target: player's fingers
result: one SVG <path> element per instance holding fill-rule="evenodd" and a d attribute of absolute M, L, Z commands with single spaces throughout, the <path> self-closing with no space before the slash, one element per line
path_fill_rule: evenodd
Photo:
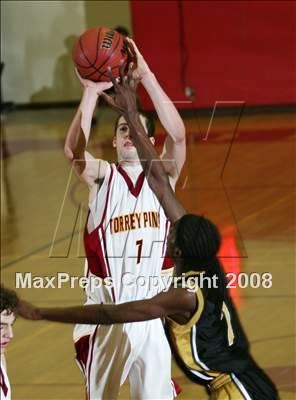
<path fill-rule="evenodd" d="M 137 54 L 134 47 L 133 43 L 130 38 L 127 37 L 126 40 L 127 49 L 130 56 L 130 58 L 135 59 L 136 59 Z"/>
<path fill-rule="evenodd" d="M 134 81 L 134 89 L 136 92 L 136 90 L 138 86 L 141 81 L 141 78 L 137 77 L 139 78 L 135 78 Z"/>
<path fill-rule="evenodd" d="M 133 62 L 130 62 L 128 66 L 127 77 L 128 84 L 130 85 L 133 78 L 132 71 L 133 73 Z"/>
<path fill-rule="evenodd" d="M 133 91 L 136 92 L 138 85 L 141 80 L 140 78 L 133 78 L 130 83 L 130 86 Z"/>
<path fill-rule="evenodd" d="M 113 85 L 113 83 L 111 82 L 98 82 L 96 85 L 98 92 L 98 94 L 100 94 L 104 91 L 110 89 Z"/>
<path fill-rule="evenodd" d="M 131 38 L 127 37 L 126 39 L 130 46 L 130 47 L 136 55 L 140 54 L 140 52 L 137 46 L 133 40 Z"/>
<path fill-rule="evenodd" d="M 121 60 L 119 66 L 119 74 L 121 83 L 125 82 L 124 81 L 124 60 Z"/>
<path fill-rule="evenodd" d="M 77 77 L 82 84 L 84 84 L 83 78 L 81 77 L 77 68 L 75 66 L 74 70 L 75 68 L 75 73 Z"/>
<path fill-rule="evenodd" d="M 119 86 L 119 85 L 114 76 L 112 72 L 111 67 L 108 67 L 107 72 L 107 74 L 114 86 L 115 90 L 118 90 Z"/>

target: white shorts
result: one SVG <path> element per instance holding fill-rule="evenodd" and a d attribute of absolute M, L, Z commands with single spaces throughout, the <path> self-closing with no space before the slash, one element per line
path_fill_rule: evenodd
<path fill-rule="evenodd" d="M 120 387 L 129 377 L 131 399 L 170 400 L 174 398 L 174 388 L 171 382 L 171 353 L 161 320 L 157 320 L 115 325 L 101 325 L 97 326 L 85 325 L 76 325 L 74 332 L 74 339 L 77 356 L 77 361 L 84 375 L 88 400 L 112 400 L 117 399 Z"/>

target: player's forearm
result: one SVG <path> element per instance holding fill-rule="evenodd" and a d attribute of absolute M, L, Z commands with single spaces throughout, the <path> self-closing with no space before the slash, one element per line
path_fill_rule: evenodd
<path fill-rule="evenodd" d="M 152 72 L 148 72 L 142 79 L 142 83 L 149 95 L 152 101 L 161 123 L 174 142 L 179 142 L 184 140 L 185 136 L 185 127 L 183 122 L 176 108 L 170 99 L 163 90 L 157 80 L 155 76 Z"/>
<path fill-rule="evenodd" d="M 134 144 L 136 148 L 144 170 L 149 186 L 158 199 L 163 208 L 166 215 L 170 221 L 174 222 L 184 215 L 185 211 L 184 209 L 177 199 L 171 187 L 167 174 L 161 161 L 154 147 L 148 137 L 143 127 L 138 114 L 133 111 L 126 116 Z"/>
<path fill-rule="evenodd" d="M 131 133 L 134 144 L 136 148 L 148 181 L 151 187 L 153 183 L 153 191 L 157 192 L 165 186 L 168 185 L 169 187 L 169 181 L 163 165 L 157 153 L 148 136 L 145 131 L 140 119 L 139 114 L 135 109 L 127 114 L 127 118 Z M 148 162 L 148 165 L 145 163 Z"/>
<path fill-rule="evenodd" d="M 88 306 L 83 306 L 60 308 L 40 308 L 39 311 L 40 315 L 40 319 L 58 322 L 69 323 L 92 324 L 111 324 L 124 322 L 123 316 L 118 315 L 118 313 L 112 314 L 113 308 L 117 306 L 109 305 L 86 305 Z"/>
<path fill-rule="evenodd" d="M 101 324 L 105 325 L 114 324 L 118 324 L 128 322 L 135 322 L 158 318 L 158 315 L 151 314 L 149 310 L 145 313 L 145 307 L 141 306 L 138 301 L 131 303 L 126 303 L 118 305 L 90 305 L 73 307 L 59 308 L 39 308 L 38 310 L 40 317 L 39 319 L 57 322 L 68 323 L 91 324 Z"/>
<path fill-rule="evenodd" d="M 95 109 L 97 100 L 98 97 L 96 93 L 88 88 L 87 87 L 84 91 L 82 99 L 78 109 L 73 119 L 68 131 L 66 138 L 64 150 L 66 156 L 71 162 L 75 159 L 84 159 L 84 152 L 86 148 L 89 138 L 93 113 Z"/>

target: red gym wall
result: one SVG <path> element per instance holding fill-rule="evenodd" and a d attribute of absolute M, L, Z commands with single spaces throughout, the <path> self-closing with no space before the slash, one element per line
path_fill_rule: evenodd
<path fill-rule="evenodd" d="M 153 1 L 131 0 L 132 25 L 135 40 L 153 71 L 171 99 L 178 101 L 177 108 L 189 108 L 212 107 L 216 101 L 243 101 L 249 105 L 291 104 L 296 102 L 296 1 L 205 1 L 187 0 Z M 181 102 L 190 100 L 185 95 L 185 87 L 192 87 L 195 92 L 195 99 L 191 102 Z M 144 108 L 152 110 L 152 105 L 143 91 L 141 95 Z"/>

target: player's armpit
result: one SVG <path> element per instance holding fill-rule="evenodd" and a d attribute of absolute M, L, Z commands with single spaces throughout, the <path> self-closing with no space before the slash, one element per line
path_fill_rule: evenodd
<path fill-rule="evenodd" d="M 161 307 L 164 311 L 163 318 L 173 314 L 181 314 L 190 312 L 194 312 L 196 307 L 196 297 L 195 293 L 190 292 L 186 289 L 179 287 L 175 288 L 171 288 L 168 292 L 163 292 L 159 294 L 151 299 L 154 303 Z"/>
<path fill-rule="evenodd" d="M 105 177 L 108 165 L 108 162 L 104 160 L 99 159 L 95 159 L 91 154 L 85 151 L 85 167 L 82 173 L 79 177 L 80 178 L 85 182 L 88 184 L 89 188 L 91 188 L 96 184 L 98 183 L 98 180 L 103 179 Z M 77 173 L 77 170 L 74 171 Z"/>

